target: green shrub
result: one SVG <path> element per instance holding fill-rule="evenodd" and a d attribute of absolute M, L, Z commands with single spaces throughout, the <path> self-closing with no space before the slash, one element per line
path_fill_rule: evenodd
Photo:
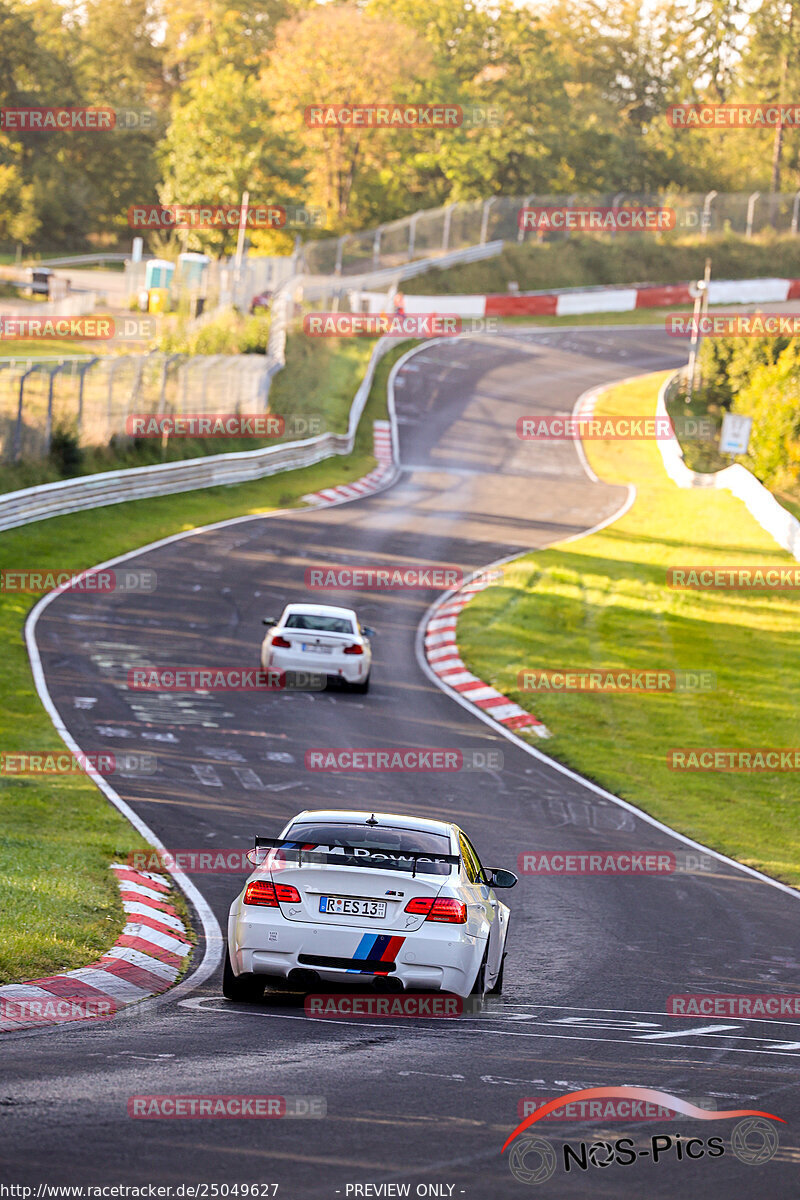
<path fill-rule="evenodd" d="M 79 442 L 77 431 L 68 427 L 61 426 L 54 429 L 52 434 L 49 455 L 50 461 L 63 478 L 70 477 L 78 473 L 83 463 L 84 454 Z"/>

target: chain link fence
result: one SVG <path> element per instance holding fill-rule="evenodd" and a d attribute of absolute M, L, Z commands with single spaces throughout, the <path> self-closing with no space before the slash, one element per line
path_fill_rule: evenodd
<path fill-rule="evenodd" d="M 538 235 L 520 228 L 519 214 L 522 208 L 573 208 L 590 207 L 612 209 L 631 206 L 675 209 L 675 231 L 704 236 L 731 232 L 749 237 L 770 229 L 778 233 L 797 235 L 800 212 L 800 192 L 773 194 L 756 192 L 724 194 L 713 192 L 690 194 L 669 193 L 537 194 L 455 203 L 438 209 L 422 211 L 370 231 L 307 243 L 302 247 L 299 270 L 311 274 L 340 276 L 363 274 L 497 240 L 521 243 Z M 576 236 L 570 231 L 547 233 L 548 239 Z"/>
<path fill-rule="evenodd" d="M 130 413 L 266 413 L 271 377 L 284 361 L 286 329 L 304 293 L 317 295 L 320 279 L 338 296 L 347 294 L 333 282 L 342 277 L 397 271 L 397 279 L 420 270 L 409 265 L 490 249 L 543 236 L 520 227 L 521 208 L 618 208 L 634 206 L 675 209 L 675 231 L 703 235 L 730 232 L 750 237 L 767 230 L 797 236 L 800 217 L 800 192 L 777 194 L 757 193 L 724 194 L 702 193 L 529 195 L 462 202 L 416 213 L 366 232 L 308 242 L 286 257 L 246 257 L 238 267 L 234 259 L 210 263 L 196 289 L 206 302 L 201 323 L 231 304 L 246 310 L 254 296 L 267 290 L 275 294 L 268 355 L 198 356 L 151 354 L 112 357 L 0 358 L 0 463 L 46 457 L 55 429 L 69 429 L 87 446 L 107 444 L 111 436 L 124 436 Z M 133 298 L 144 285 L 145 263 L 127 263 L 126 270 L 127 293 Z M 574 236 L 567 230 L 544 234 L 547 239 Z"/>
<path fill-rule="evenodd" d="M 135 412 L 156 415 L 265 413 L 268 409 L 269 381 L 276 364 L 268 356 L 259 354 L 202 356 L 152 353 L 140 355 L 43 358 L 0 358 L 0 462 L 10 463 L 47 457 L 55 430 L 69 430 L 86 446 L 105 446 L 113 436 L 125 438 L 127 417 Z"/>

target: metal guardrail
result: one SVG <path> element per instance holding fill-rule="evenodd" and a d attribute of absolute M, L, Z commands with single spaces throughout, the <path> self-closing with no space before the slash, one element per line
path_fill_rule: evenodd
<path fill-rule="evenodd" d="M 402 282 L 432 269 L 439 269 L 486 260 L 501 254 L 505 244 L 501 239 L 481 245 L 477 245 L 419 261 L 345 277 L 299 274 L 288 279 L 278 288 L 272 303 L 272 321 L 267 354 L 278 360 L 283 352 L 287 324 L 294 312 L 295 303 L 312 300 L 323 303 L 341 299 L 358 290 L 392 289 Z"/>
<path fill-rule="evenodd" d="M 442 255 L 437 255 L 426 259 L 356 275 L 336 276 L 306 275 L 298 276 L 296 282 L 302 286 L 304 298 L 320 300 L 345 296 L 354 290 L 378 290 L 384 287 L 393 287 L 406 280 L 420 275 L 432 269 L 444 270 L 449 267 L 482 261 L 500 255 L 506 243 L 501 238 L 491 242 L 471 246 Z"/>
<path fill-rule="evenodd" d="M 97 291 L 91 290 L 83 291 L 75 289 L 70 295 L 58 300 L 49 300 L 36 306 L 35 310 L 30 310 L 23 315 L 63 317 L 87 315 L 93 313 L 98 304 L 105 301 L 105 296 Z"/>
<path fill-rule="evenodd" d="M 347 434 L 326 433 L 307 441 L 166 464 L 85 476 L 0 495 L 0 531 L 62 514 L 137 499 L 253 480 L 284 470 L 292 470 L 313 464 L 333 455 L 352 453 L 356 430 L 372 384 L 376 364 L 394 343 L 394 339 L 380 339 L 373 351 L 364 378 L 351 407 Z M 267 356 L 237 356 L 241 367 L 247 359 L 259 358 L 263 369 L 258 382 L 260 411 L 267 409 L 271 379 L 285 364 L 286 338 L 296 299 L 344 295 L 357 284 L 365 287 L 395 284 L 430 268 L 431 260 L 424 260 L 340 280 L 323 277 L 293 276 L 280 284 L 274 296 Z M 499 254 L 504 246 L 502 240 L 465 248 L 432 260 L 439 266 L 475 261 Z M 50 397 L 48 429 L 53 427 L 52 392 Z M 205 406 L 192 400 L 191 411 L 206 411 Z M 187 371 L 199 360 L 188 360 Z"/>
<path fill-rule="evenodd" d="M 22 265 L 36 267 L 49 267 L 54 268 L 84 265 L 101 265 L 106 262 L 123 263 L 130 259 L 130 254 L 123 252 L 109 252 L 60 257 L 45 259 L 28 260 Z M 142 257 L 147 260 L 156 256 L 145 252 Z"/>
<path fill-rule="evenodd" d="M 335 455 L 352 453 L 357 429 L 371 388 L 377 363 L 397 341 L 384 337 L 374 347 L 364 378 L 351 404 L 347 434 L 326 433 L 307 440 L 259 449 L 80 477 L 0 495 L 0 532 L 63 514 L 139 499 L 256 480 L 286 470 L 294 470 L 314 464 Z"/>

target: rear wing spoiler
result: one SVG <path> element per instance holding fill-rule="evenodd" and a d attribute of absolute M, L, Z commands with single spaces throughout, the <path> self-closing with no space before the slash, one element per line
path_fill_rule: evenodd
<path fill-rule="evenodd" d="M 326 850 L 309 849 L 293 840 L 258 837 L 254 838 L 254 852 L 263 847 L 279 850 L 285 856 L 296 859 L 299 867 L 304 863 L 320 863 L 341 865 L 344 857 L 356 858 L 360 860 L 346 865 L 369 869 L 389 869 L 402 870 L 406 868 L 396 865 L 398 859 L 413 862 L 412 879 L 416 874 L 419 863 L 429 863 L 459 865 L 460 855 L 436 854 L 429 852 L 398 851 L 397 848 L 340 846 Z M 377 856 L 386 856 L 390 861 L 371 861 Z"/>

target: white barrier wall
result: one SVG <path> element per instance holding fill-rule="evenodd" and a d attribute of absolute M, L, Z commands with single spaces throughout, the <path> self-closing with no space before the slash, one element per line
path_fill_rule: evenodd
<path fill-rule="evenodd" d="M 787 300 L 792 280 L 779 278 L 765 278 L 753 280 L 727 281 L 709 281 L 709 304 L 736 304 L 760 302 L 782 302 Z"/>
<path fill-rule="evenodd" d="M 404 294 L 404 312 L 409 315 L 435 313 L 451 314 L 468 317 L 483 317 L 485 313 L 485 296 L 410 296 Z"/>
<path fill-rule="evenodd" d="M 748 470 L 739 463 L 715 473 L 697 473 L 686 466 L 679 443 L 676 438 L 658 440 L 667 475 L 682 488 L 707 487 L 728 490 L 743 502 L 758 524 L 800 562 L 800 522 L 781 506 L 769 490 Z M 666 398 L 669 390 L 680 376 L 679 371 L 666 381 L 659 393 L 656 414 L 667 418 Z"/>
<path fill-rule="evenodd" d="M 556 315 L 579 315 L 597 312 L 622 312 L 635 310 L 637 302 L 637 289 L 608 290 L 599 292 L 565 293 L 558 296 L 556 311 Z"/>
<path fill-rule="evenodd" d="M 600 312 L 625 312 L 645 307 L 692 304 L 690 283 L 672 285 L 644 285 L 633 287 L 620 287 L 556 290 L 549 292 L 512 293 L 486 296 L 405 296 L 405 312 L 410 313 L 454 313 L 465 316 L 542 315 L 579 315 Z M 786 278 L 762 278 L 748 280 L 710 281 L 709 302 L 714 305 L 785 302 L 790 299 L 800 299 L 800 281 Z"/>

